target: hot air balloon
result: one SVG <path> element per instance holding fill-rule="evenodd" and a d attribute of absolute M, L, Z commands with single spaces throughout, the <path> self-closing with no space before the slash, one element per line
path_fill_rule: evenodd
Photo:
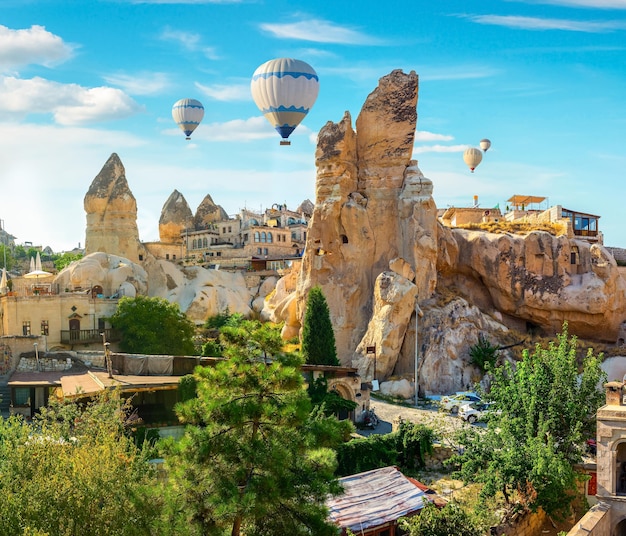
<path fill-rule="evenodd" d="M 471 147 L 466 149 L 463 155 L 464 162 L 467 164 L 473 174 L 475 168 L 479 165 L 482 159 L 482 151 L 476 148 Z"/>
<path fill-rule="evenodd" d="M 268 61 L 257 68 L 253 75 L 251 82 L 251 91 L 254 102 L 266 118 L 282 137 L 281 145 L 291 145 L 287 138 L 305 117 L 315 102 L 319 91 L 319 79 L 314 69 L 304 61 L 288 58 L 279 58 Z"/>
<path fill-rule="evenodd" d="M 192 133 L 195 130 L 202 120 L 204 116 L 204 107 L 198 100 L 185 98 L 177 101 L 172 108 L 172 117 L 179 127 L 184 133 L 188 141 Z"/>
<path fill-rule="evenodd" d="M 481 149 L 485 152 L 490 148 L 491 144 L 490 140 L 485 138 L 480 141 L 480 145 Z"/>

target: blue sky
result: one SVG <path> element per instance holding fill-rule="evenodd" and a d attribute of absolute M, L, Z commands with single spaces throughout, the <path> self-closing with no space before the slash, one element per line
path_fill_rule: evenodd
<path fill-rule="evenodd" d="M 482 207 L 504 206 L 512 194 L 544 195 L 550 204 L 599 215 L 606 245 L 626 247 L 623 219 L 626 189 L 626 0 L 445 0 L 428 2 L 235 0 L 0 0 L 0 218 L 19 243 L 28 241 L 62 251 L 84 244 L 85 218 L 82 199 L 111 152 L 117 152 L 125 165 L 128 182 L 137 200 L 140 239 L 157 240 L 160 210 L 174 188 L 182 192 L 193 212 L 207 193 L 231 215 L 245 207 L 258 209 L 285 202 L 293 209 L 305 199 L 315 200 L 315 137 L 326 121 L 339 122 L 347 109 L 355 120 L 367 95 L 378 85 L 378 79 L 395 69 L 417 72 L 420 78 L 417 133 L 414 154 L 425 176 L 433 181 L 436 206 L 470 206 L 476 194 Z M 291 137 L 292 146 L 280 147 L 278 135 L 259 113 L 250 95 L 250 76 L 261 63 L 276 57 L 294 57 L 313 65 L 321 81 L 316 105 Z M 205 105 L 205 118 L 188 143 L 171 118 L 171 105 L 180 98 L 196 98 Z M 493 145 L 473 175 L 463 163 L 462 152 L 487 136 Z"/>

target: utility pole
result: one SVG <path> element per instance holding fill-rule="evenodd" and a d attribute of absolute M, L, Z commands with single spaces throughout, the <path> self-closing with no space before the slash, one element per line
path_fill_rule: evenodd
<path fill-rule="evenodd" d="M 419 406 L 418 405 L 418 375 L 419 353 L 419 347 L 418 340 L 419 342 L 418 331 L 418 319 L 424 315 L 418 304 L 418 296 L 416 296 L 415 309 L 415 353 L 414 374 L 415 396 L 414 394 L 415 401 L 414 399 L 415 407 Z"/>

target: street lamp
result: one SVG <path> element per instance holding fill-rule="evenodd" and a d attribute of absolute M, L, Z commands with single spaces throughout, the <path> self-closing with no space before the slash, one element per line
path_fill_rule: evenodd
<path fill-rule="evenodd" d="M 113 378 L 112 367 L 110 352 L 110 343 L 106 341 L 106 332 L 101 333 L 103 339 L 104 353 L 105 362 L 108 374 L 108 378 Z"/>
<path fill-rule="evenodd" d="M 420 308 L 418 304 L 418 298 L 416 295 L 415 310 L 415 353 L 414 374 L 415 396 L 415 405 L 417 408 L 418 402 L 418 365 L 419 357 L 418 334 L 418 318 L 423 317 L 423 312 Z"/>

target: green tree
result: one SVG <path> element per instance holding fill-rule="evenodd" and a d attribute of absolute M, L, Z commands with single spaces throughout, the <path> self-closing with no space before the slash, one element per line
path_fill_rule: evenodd
<path fill-rule="evenodd" d="M 54 263 L 56 270 L 60 272 L 70 264 L 75 261 L 80 260 L 84 255 L 77 253 L 73 253 L 65 252 L 59 255 L 54 255 L 52 259 Z"/>
<path fill-rule="evenodd" d="M 479 334 L 477 343 L 470 348 L 470 363 L 476 366 L 484 373 L 490 371 L 496 365 L 498 354 L 498 346 L 492 345 L 483 334 Z"/>
<path fill-rule="evenodd" d="M 307 364 L 328 365 L 339 366 L 340 364 L 337 355 L 334 333 L 330 317 L 329 309 L 321 287 L 315 286 L 309 292 L 303 326 L 302 335 L 302 353 Z"/>
<path fill-rule="evenodd" d="M 484 532 L 476 521 L 456 503 L 450 502 L 444 508 L 440 509 L 431 503 L 427 503 L 418 515 L 408 518 L 402 518 L 399 522 L 399 526 L 408 533 L 408 536 L 481 536 Z"/>
<path fill-rule="evenodd" d="M 149 463 L 146 451 L 138 450 L 127 432 L 128 408 L 114 391 L 81 408 L 75 404 L 54 404 L 48 408 L 42 408 L 41 414 L 30 424 L 14 416 L 0 421 L 0 536 L 13 536 L 21 534 L 70 536 L 88 534 L 98 536 L 111 535 L 150 535 L 152 524 L 160 509 L 160 499 L 153 491 L 158 485 L 155 472 Z"/>
<path fill-rule="evenodd" d="M 122 335 L 120 347 L 123 352 L 168 355 L 195 355 L 193 340 L 195 325 L 181 312 L 179 306 L 162 298 L 154 297 L 138 296 L 134 298 L 128 297 L 122 297 L 119 302 L 116 311 L 110 320 L 113 327 L 119 330 Z"/>
<path fill-rule="evenodd" d="M 562 332 L 546 349 L 537 345 L 532 355 L 528 350 L 524 350 L 522 361 L 514 368 L 509 364 L 494 370 L 490 398 L 499 412 L 493 413 L 485 433 L 478 433 L 473 428 L 462 432 L 460 441 L 466 449 L 452 460 L 460 468 L 458 473 L 464 480 L 484 483 L 480 494 L 486 498 L 501 492 L 507 504 L 515 500 L 533 510 L 541 506 L 548 514 L 558 516 L 568 513 L 574 495 L 576 476 L 572 465 L 581 462 L 585 439 L 594 434 L 596 411 L 604 398 L 598 387 L 605 376 L 600 367 L 601 356 L 597 357 L 589 349 L 579 370 L 576 354 L 576 337 L 569 339 L 565 323 Z"/>
<path fill-rule="evenodd" d="M 275 354 L 270 363 L 265 363 L 254 346 L 237 340 L 226 345 L 227 358 L 212 367 L 198 367 L 195 372 L 197 397 L 179 404 L 176 409 L 180 420 L 188 425 L 184 437 L 177 442 L 171 441 L 164 444 L 169 481 L 177 491 L 179 503 L 171 505 L 187 515 L 188 524 L 204 535 L 221 534 L 256 536 L 274 534 L 305 535 L 336 535 L 336 527 L 328 522 L 325 501 L 329 494 L 336 494 L 341 490 L 334 476 L 336 464 L 333 446 L 343 439 L 341 423 L 318 414 L 310 415 L 311 405 L 303 385 L 300 359 L 292 355 Z"/>

